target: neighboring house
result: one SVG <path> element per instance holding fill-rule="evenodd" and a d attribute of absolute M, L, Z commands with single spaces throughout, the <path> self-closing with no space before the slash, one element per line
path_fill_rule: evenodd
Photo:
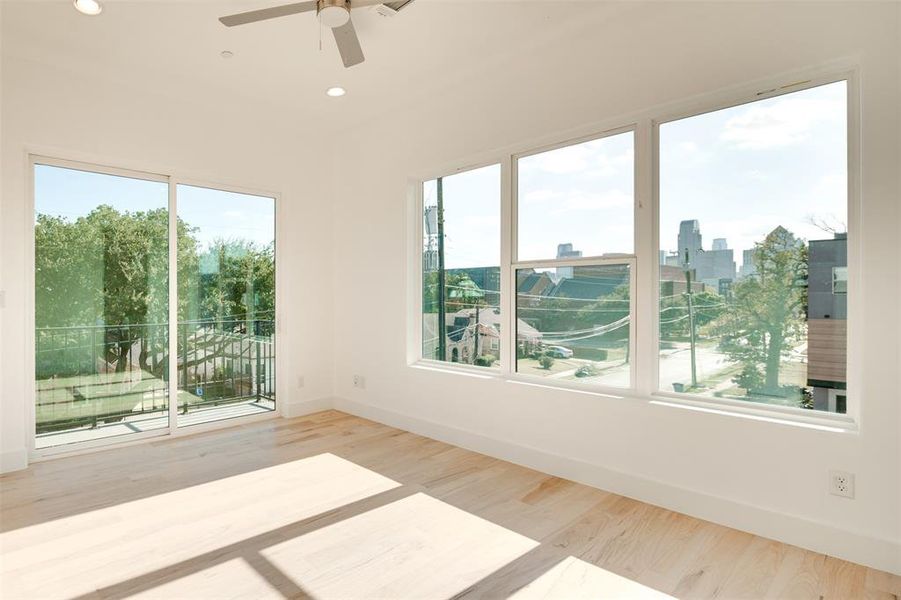
<path fill-rule="evenodd" d="M 628 285 L 629 281 L 628 271 L 620 265 L 600 265 L 598 266 L 583 266 L 573 267 L 573 277 L 561 279 L 547 295 L 556 298 L 589 299 L 596 299 L 609 294 L 622 285 Z"/>
<path fill-rule="evenodd" d="M 517 300 L 517 304 L 522 307 L 530 307 L 535 306 L 541 301 L 541 297 L 546 297 L 555 285 L 555 281 L 548 272 L 543 271 L 537 272 L 532 269 L 524 269 L 517 271 L 517 291 L 519 295 Z"/>
<path fill-rule="evenodd" d="M 475 323 L 476 309 L 470 308 L 446 314 L 446 361 L 471 364 L 477 356 L 491 355 L 498 359 L 500 355 L 500 345 L 501 317 L 499 312 L 489 308 L 481 308 L 478 312 L 478 324 Z M 437 359 L 438 336 L 437 331 L 437 313 L 424 313 L 423 318 L 423 357 Z M 521 319 L 517 319 L 517 343 L 530 348 L 539 345 L 541 333 Z M 475 353 L 476 332 L 478 332 L 478 354 Z"/>
<path fill-rule="evenodd" d="M 665 298 L 686 293 L 687 287 L 685 270 L 680 266 L 659 265 L 659 272 L 660 298 Z M 719 287 L 719 282 L 714 286 L 709 285 L 701 281 L 697 280 L 694 271 L 691 271 L 692 287 L 692 293 L 699 293 L 705 291 L 718 291 Z"/>
<path fill-rule="evenodd" d="M 812 388 L 814 409 L 846 413 L 847 284 L 847 233 L 838 233 L 831 239 L 809 241 L 808 274 L 808 362 L 807 385 Z"/>

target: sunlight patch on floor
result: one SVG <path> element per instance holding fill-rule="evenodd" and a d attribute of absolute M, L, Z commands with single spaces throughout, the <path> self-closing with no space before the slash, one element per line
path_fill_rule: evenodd
<path fill-rule="evenodd" d="M 301 588 L 319 600 L 346 598 L 449 598 L 536 547 L 538 542 L 421 493 L 416 494 L 262 550 L 261 554 Z"/>
<path fill-rule="evenodd" d="M 260 600 L 283 600 L 285 596 L 273 586 L 242 559 L 236 558 L 198 572 L 192 573 L 149 590 L 129 595 L 129 600 L 155 600 L 228 598 L 233 599 L 242 598 Z"/>
<path fill-rule="evenodd" d="M 512 600 L 571 600 L 607 598 L 650 599 L 661 600 L 673 597 L 574 557 L 570 556 L 558 563 L 552 568 L 509 597 Z"/>
<path fill-rule="evenodd" d="M 48 598 L 77 596 L 183 562 L 193 557 L 270 532 L 279 528 L 400 486 L 397 482 L 329 453 L 310 457 L 112 506 L 0 533 L 0 550 L 4 556 L 0 568 L 0 596 L 9 598 L 32 597 Z"/>

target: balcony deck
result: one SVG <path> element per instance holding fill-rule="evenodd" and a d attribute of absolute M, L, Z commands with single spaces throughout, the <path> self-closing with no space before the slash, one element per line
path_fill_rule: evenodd
<path fill-rule="evenodd" d="M 124 418 L 118 422 L 101 424 L 96 427 L 83 427 L 43 433 L 36 436 L 36 445 L 37 449 L 87 442 L 145 432 L 166 429 L 169 425 L 168 411 L 164 409 L 154 413 L 146 413 Z M 229 419 L 272 412 L 276 409 L 272 400 L 249 398 L 232 403 L 203 407 L 195 407 L 187 413 L 179 412 L 177 422 L 178 427 L 185 427 Z M 195 397 L 191 394 L 179 392 L 179 402 L 182 406 L 182 396 Z"/>

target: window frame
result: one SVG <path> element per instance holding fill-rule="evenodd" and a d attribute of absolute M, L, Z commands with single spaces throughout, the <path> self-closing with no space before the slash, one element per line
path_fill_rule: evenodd
<path fill-rule="evenodd" d="M 474 161 L 459 161 L 408 180 L 407 231 L 413 232 L 408 264 L 408 327 L 408 366 L 434 371 L 460 374 L 546 388 L 641 401 L 652 405 L 675 407 L 836 432 L 857 432 L 859 415 L 859 383 L 862 379 L 858 336 L 861 282 L 860 197 L 860 111 L 859 64 L 844 61 L 760 79 L 658 106 L 485 153 Z M 842 81 L 847 82 L 847 127 L 848 289 L 847 414 L 842 414 L 659 390 L 659 126 L 665 123 Z M 501 281 L 502 329 L 500 370 L 426 360 L 421 357 L 421 288 L 422 184 L 427 180 L 497 163 L 501 164 Z M 515 372 L 515 351 L 516 279 L 516 269 L 616 264 L 629 262 L 631 271 L 631 388 L 614 388 L 588 383 L 559 381 Z M 634 131 L 634 182 L 633 255 L 518 261 L 518 229 L 516 159 L 628 131 Z"/>
<path fill-rule="evenodd" d="M 653 346 L 652 397 L 686 404 L 735 409 L 748 408 L 803 420 L 807 417 L 853 423 L 857 422 L 859 403 L 853 400 L 857 394 L 860 366 L 855 357 L 860 354 L 852 351 L 852 322 L 858 323 L 859 272 L 860 242 L 858 233 L 859 213 L 859 90 L 857 69 L 851 69 L 804 76 L 799 74 L 793 81 L 785 77 L 775 80 L 762 90 L 710 95 L 710 100 L 696 102 L 683 107 L 670 110 L 651 120 L 653 151 L 653 236 L 655 254 L 660 250 L 659 212 L 660 200 L 660 126 L 667 123 L 744 105 L 838 82 L 846 82 L 847 183 L 848 287 L 849 296 L 847 318 L 848 336 L 846 356 L 847 388 L 847 414 L 838 414 L 795 407 L 773 405 L 721 398 L 714 398 L 660 389 L 659 366 L 660 321 L 659 316 L 659 260 L 654 261 L 654 286 L 653 293 L 655 309 L 652 314 L 654 342 Z"/>
<path fill-rule="evenodd" d="M 177 361 L 177 294 L 171 292 L 178 289 L 177 274 L 177 253 L 171 252 L 177 237 L 177 185 L 186 185 L 273 199 L 275 247 L 275 373 L 284 372 L 284 343 L 282 339 L 282 312 L 284 277 L 281 272 L 280 235 L 282 197 L 279 192 L 213 181 L 168 169 L 145 168 L 141 165 L 113 166 L 116 161 L 90 155 L 79 156 L 44 147 L 27 146 L 24 151 L 25 169 L 25 205 L 24 215 L 27 238 L 25 257 L 25 305 L 26 309 L 25 360 L 26 372 L 32 374 L 25 380 L 27 449 L 29 463 L 57 457 L 75 455 L 115 447 L 122 447 L 168 437 L 174 438 L 287 416 L 286 400 L 276 401 L 274 410 L 267 414 L 251 415 L 179 427 L 177 419 L 178 378 L 171 376 L 167 382 L 169 391 L 168 426 L 160 429 L 40 448 L 36 447 L 36 382 L 34 376 L 36 359 L 35 236 L 35 166 L 42 165 L 163 183 L 168 185 L 168 245 L 169 367 L 170 374 L 178 371 L 173 367 Z M 287 392 L 283 378 L 275 377 L 276 398 L 287 398 Z"/>
<path fill-rule="evenodd" d="M 847 266 L 832 266 L 832 295 L 843 295 L 847 296 L 848 291 L 847 287 L 848 283 L 848 270 Z M 844 291 L 837 291 L 836 284 L 841 282 L 844 283 Z M 844 278 L 838 278 L 837 275 L 840 271 L 841 270 L 844 274 Z"/>

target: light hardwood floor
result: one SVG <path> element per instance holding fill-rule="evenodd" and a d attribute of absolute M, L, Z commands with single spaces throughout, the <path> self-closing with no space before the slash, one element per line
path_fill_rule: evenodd
<path fill-rule="evenodd" d="M 185 438 L 171 439 L 35 464 L 27 470 L 0 477 L 0 595 L 6 600 L 22 598 L 551 598 L 857 598 L 898 600 L 901 590 L 899 577 L 685 516 L 335 411 L 289 420 L 278 419 Z"/>

